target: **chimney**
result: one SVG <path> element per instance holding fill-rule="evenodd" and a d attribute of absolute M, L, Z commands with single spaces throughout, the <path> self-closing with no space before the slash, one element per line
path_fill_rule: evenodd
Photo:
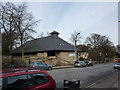
<path fill-rule="evenodd" d="M 52 35 L 50 36 L 57 37 L 58 37 L 59 33 L 56 31 L 54 31 L 50 33 Z"/>

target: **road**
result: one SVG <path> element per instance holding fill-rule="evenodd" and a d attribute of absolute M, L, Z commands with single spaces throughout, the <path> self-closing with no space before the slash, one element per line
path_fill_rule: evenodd
<path fill-rule="evenodd" d="M 50 71 L 48 71 L 51 76 L 55 79 L 57 84 L 57 88 L 63 88 L 63 81 L 66 80 L 70 80 L 74 79 L 76 80 L 80 80 L 81 89 L 82 88 L 88 88 L 93 84 L 99 81 L 103 80 L 109 76 L 110 75 L 118 71 L 116 70 L 114 70 L 113 65 L 114 67 L 114 63 L 109 63 L 105 64 L 98 64 L 90 67 L 86 67 L 82 68 L 78 67 L 72 68 L 58 69 Z"/>
<path fill-rule="evenodd" d="M 92 89 L 97 88 L 104 89 L 109 88 L 110 89 L 111 88 L 115 90 L 115 89 L 118 90 L 119 87 L 119 90 L 120 90 L 120 70 L 116 70 L 115 72 L 111 74 L 107 77 L 102 80 L 99 80 L 99 82 L 95 83 L 92 84 L 90 88 Z M 110 83 L 109 84 L 109 82 L 110 82 Z"/>

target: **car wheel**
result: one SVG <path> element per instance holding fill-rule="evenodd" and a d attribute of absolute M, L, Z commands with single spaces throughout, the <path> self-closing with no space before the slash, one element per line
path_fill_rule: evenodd
<path fill-rule="evenodd" d="M 52 70 L 52 67 L 49 67 L 49 70 Z"/>

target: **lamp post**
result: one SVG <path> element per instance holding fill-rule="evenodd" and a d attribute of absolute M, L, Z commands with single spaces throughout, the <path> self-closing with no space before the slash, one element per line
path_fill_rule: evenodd
<path fill-rule="evenodd" d="M 118 53 L 120 54 L 120 45 L 119 45 L 119 40 L 118 40 L 118 47 L 117 48 Z M 120 34 L 120 32 L 119 29 L 118 29 L 118 35 Z M 119 36 L 118 36 L 118 39 L 119 39 Z M 119 20 L 118 22 L 120 22 Z M 119 28 L 119 27 L 118 28 Z"/>
<path fill-rule="evenodd" d="M 78 35 L 81 33 L 77 33 L 75 39 L 75 53 L 76 61 L 78 59 L 78 55 L 76 45 L 77 47 L 77 43 L 78 39 L 77 41 Z"/>

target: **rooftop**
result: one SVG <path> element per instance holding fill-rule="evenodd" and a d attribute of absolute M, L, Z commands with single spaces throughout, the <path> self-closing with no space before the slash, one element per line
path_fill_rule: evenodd
<path fill-rule="evenodd" d="M 45 37 L 36 39 L 29 41 L 28 42 L 24 44 L 24 52 L 27 53 L 38 52 L 53 51 L 74 51 L 74 46 L 64 40 L 59 37 L 58 36 L 59 33 L 56 31 L 54 31 L 50 33 L 52 35 Z M 21 47 L 20 47 L 16 49 L 13 54 L 21 53 Z"/>

